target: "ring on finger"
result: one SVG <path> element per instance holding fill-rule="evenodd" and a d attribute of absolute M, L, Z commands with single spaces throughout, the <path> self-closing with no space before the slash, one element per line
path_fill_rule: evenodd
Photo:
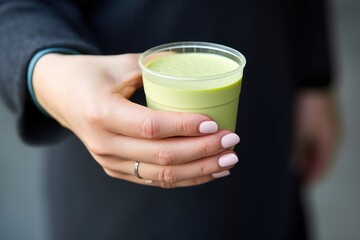
<path fill-rule="evenodd" d="M 139 174 L 138 169 L 139 171 L 139 166 L 140 162 L 139 161 L 135 161 L 134 168 L 134 175 L 139 179 L 143 179 Z M 153 181 L 150 179 L 145 179 L 145 183 L 147 184 L 151 184 Z"/>
<path fill-rule="evenodd" d="M 139 179 L 144 179 L 139 175 L 138 171 L 140 162 L 139 161 L 135 161 L 134 168 L 134 175 Z"/>

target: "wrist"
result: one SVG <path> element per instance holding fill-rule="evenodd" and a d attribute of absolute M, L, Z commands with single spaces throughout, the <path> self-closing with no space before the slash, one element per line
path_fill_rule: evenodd
<path fill-rule="evenodd" d="M 32 82 L 34 96 L 33 100 L 39 110 L 47 116 L 54 119 L 63 125 L 62 119 L 59 115 L 59 109 L 64 100 L 63 94 L 61 95 L 64 91 L 64 86 L 66 82 L 67 77 L 63 75 L 67 71 L 63 63 L 63 55 L 56 53 L 49 53 L 39 58 L 33 71 Z"/>
<path fill-rule="evenodd" d="M 43 108 L 42 104 L 38 101 L 38 97 L 35 90 L 34 83 L 34 75 L 36 66 L 37 66 L 40 59 L 47 55 L 55 53 L 73 54 L 77 54 L 80 53 L 76 51 L 71 49 L 65 48 L 47 48 L 49 49 L 44 49 L 39 51 L 34 55 L 30 61 L 28 66 L 27 77 L 27 89 L 30 96 L 33 102 L 36 106 L 45 116 L 50 117 L 49 113 Z"/>

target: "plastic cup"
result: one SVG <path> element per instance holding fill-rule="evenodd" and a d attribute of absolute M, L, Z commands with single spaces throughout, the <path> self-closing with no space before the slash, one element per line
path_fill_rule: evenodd
<path fill-rule="evenodd" d="M 143 84 L 147 102 L 147 106 L 155 110 L 179 112 L 190 112 L 206 114 L 214 120 L 218 125 L 220 129 L 228 129 L 234 132 L 236 127 L 237 112 L 244 67 L 246 63 L 245 57 L 238 51 L 229 47 L 213 43 L 201 42 L 176 42 L 157 46 L 146 51 L 140 56 L 139 63 L 142 70 Z"/>

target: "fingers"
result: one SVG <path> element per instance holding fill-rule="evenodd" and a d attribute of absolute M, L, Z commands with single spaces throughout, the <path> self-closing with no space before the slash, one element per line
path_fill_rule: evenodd
<path fill-rule="evenodd" d="M 227 170 L 234 166 L 238 162 L 238 158 L 234 152 L 229 150 L 222 153 L 214 156 L 208 157 L 194 161 L 188 162 L 184 164 L 168 166 L 158 166 L 158 165 L 140 162 L 137 168 L 137 172 L 142 178 L 147 179 L 151 179 L 152 181 L 172 183 L 194 178 L 201 176 L 211 175 L 217 173 Z M 121 174 L 135 175 L 134 171 L 135 165 L 134 166 L 135 161 L 130 160 L 126 161 L 120 161 L 116 158 L 107 158 L 108 163 L 106 167 L 108 169 Z"/>
<path fill-rule="evenodd" d="M 146 179 L 150 179 L 154 181 L 160 182 L 173 183 L 180 182 L 185 180 L 199 178 L 197 177 L 210 175 L 227 170 L 234 166 L 238 161 L 237 156 L 233 153 L 228 153 L 216 156 L 208 158 L 204 158 L 199 160 L 186 163 L 186 164 L 170 166 L 157 166 L 152 164 L 142 163 L 140 165 L 141 167 L 138 172 L 140 176 Z"/>
<path fill-rule="evenodd" d="M 238 159 L 234 152 L 229 150 L 216 156 L 208 157 L 195 161 L 180 165 L 168 166 L 158 166 L 151 164 L 140 162 L 137 169 L 137 173 L 142 179 L 135 177 L 134 170 L 134 161 L 118 161 L 118 159 L 110 159 L 116 164 L 112 164 L 111 169 L 105 168 L 104 169 L 111 177 L 123 179 L 142 184 L 147 184 L 151 183 L 152 186 L 157 186 L 165 188 L 169 188 L 203 184 L 218 178 L 227 176 L 230 174 L 229 169 L 233 167 L 238 161 Z"/>
<path fill-rule="evenodd" d="M 152 182 L 143 179 L 139 179 L 133 176 L 127 175 L 122 178 L 122 179 L 139 184 L 146 185 L 146 186 L 159 187 L 167 189 L 183 187 L 186 187 L 195 186 L 207 183 L 217 179 L 210 175 L 204 176 L 189 180 L 185 180 L 183 181 L 173 183 L 161 182 L 156 182 L 152 181 Z M 230 172 L 228 171 L 224 171 L 224 176 L 226 176 L 230 174 Z"/>
<path fill-rule="evenodd" d="M 109 116 L 105 118 L 107 119 L 107 126 L 110 131 L 124 135 L 138 138 L 153 139 L 157 139 L 174 136 L 198 136 L 210 133 L 215 133 L 218 129 L 217 124 L 208 117 L 202 114 L 184 113 L 168 112 L 156 111 L 151 109 L 131 102 L 120 97 L 116 99 L 115 110 L 109 111 Z"/>
<path fill-rule="evenodd" d="M 188 136 L 161 138 L 157 139 L 137 138 L 117 134 L 113 133 L 111 137 L 108 137 L 106 142 L 102 142 L 100 145 L 103 150 L 96 151 L 97 148 L 89 148 L 93 155 L 104 169 L 109 176 L 142 184 L 148 184 L 146 180 L 151 180 L 153 186 L 168 188 L 198 185 L 211 181 L 217 178 L 229 175 L 229 170 L 238 160 L 235 154 L 230 148 L 239 143 L 240 139 L 236 134 L 226 130 L 222 130 L 209 134 L 200 134 L 208 129 L 203 125 L 209 123 L 205 121 L 199 124 L 198 136 Z M 134 176 L 134 161 L 141 161 L 138 171 L 143 180 Z"/>
<path fill-rule="evenodd" d="M 109 154 L 93 155 L 109 176 L 141 184 L 149 185 L 165 188 L 169 188 L 199 185 L 230 174 L 229 170 L 239 161 L 236 155 L 230 148 L 239 142 L 239 137 L 235 134 L 225 130 L 222 130 L 214 134 L 196 137 L 177 137 L 164 139 L 160 139 L 156 141 L 149 141 L 145 139 L 135 139 L 127 137 L 115 137 L 111 142 L 118 146 L 122 146 L 118 153 L 121 157 Z M 137 178 L 135 172 L 135 161 L 141 161 L 137 168 L 137 173 L 142 179 Z M 135 147 L 138 150 L 130 149 Z"/>
<path fill-rule="evenodd" d="M 221 130 L 216 133 L 197 137 L 177 137 L 160 139 L 153 141 L 142 139 L 133 138 L 125 136 L 115 136 L 108 142 L 107 146 L 111 151 L 111 155 L 115 156 L 121 159 L 140 160 L 143 162 L 153 164 L 164 166 L 180 164 L 191 161 L 214 155 L 234 146 L 239 143 L 240 139 L 237 135 L 226 130 Z M 106 153 L 101 154 L 106 156 Z"/>
<path fill-rule="evenodd" d="M 117 175 L 118 178 L 124 180 L 138 184 L 154 187 L 159 187 L 168 189 L 182 187 L 186 187 L 195 186 L 207 183 L 216 179 L 216 178 L 210 175 L 204 176 L 189 180 L 186 180 L 174 183 L 160 182 L 150 181 L 146 179 L 140 179 L 135 177 L 135 176 L 123 174 L 121 174 Z M 110 172 L 106 171 L 109 176 L 113 177 Z M 230 174 L 230 172 L 226 170 L 226 176 Z"/>

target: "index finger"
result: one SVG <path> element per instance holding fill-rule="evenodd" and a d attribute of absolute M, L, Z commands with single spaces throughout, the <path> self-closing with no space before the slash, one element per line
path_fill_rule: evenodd
<path fill-rule="evenodd" d="M 112 111 L 112 120 L 108 123 L 109 130 L 120 134 L 139 138 L 156 139 L 174 136 L 198 136 L 211 133 L 214 133 L 218 131 L 218 126 L 211 118 L 203 114 L 171 112 L 158 111 L 136 104 L 126 99 L 123 98 L 118 100 L 116 111 Z"/>

